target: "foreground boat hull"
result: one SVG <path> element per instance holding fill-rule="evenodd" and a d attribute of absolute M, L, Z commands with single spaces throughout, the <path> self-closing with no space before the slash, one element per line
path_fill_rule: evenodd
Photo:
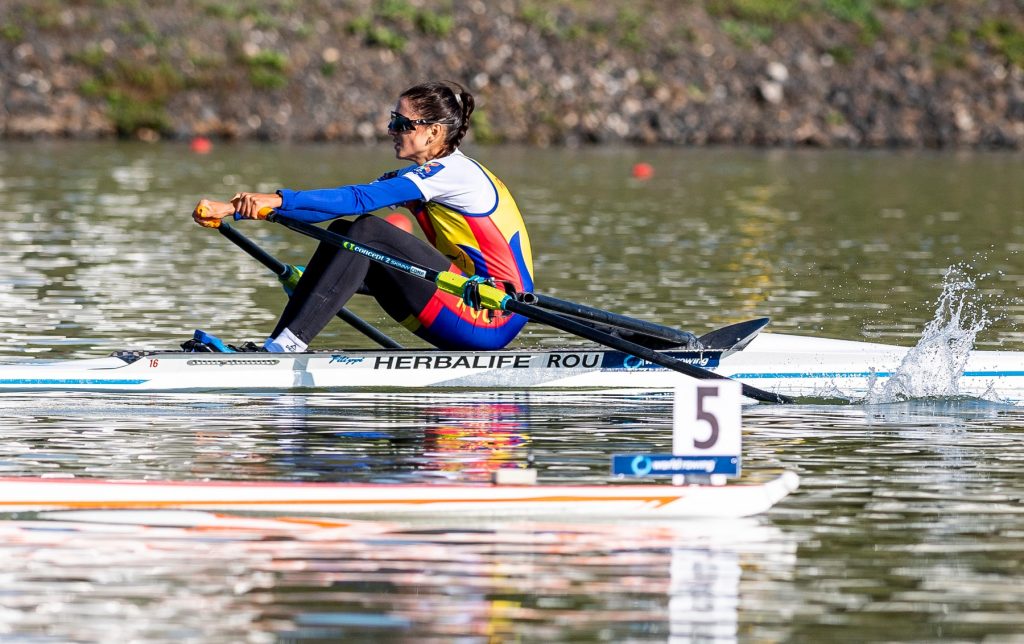
<path fill-rule="evenodd" d="M 0 512 L 63 510 L 144 510 L 165 509 L 316 513 L 342 516 L 395 515 L 434 518 L 451 515 L 482 517 L 552 517 L 585 519 L 664 518 L 729 518 L 751 516 L 765 511 L 798 487 L 798 476 L 790 471 L 764 483 L 721 486 L 699 485 L 489 485 L 485 486 L 445 485 L 241 482 L 174 482 L 33 478 L 0 478 Z"/>
<path fill-rule="evenodd" d="M 29 361 L 0 365 L 0 391 L 62 390 L 161 391 L 283 390 L 320 388 L 342 390 L 435 389 L 532 389 L 661 390 L 671 388 L 678 379 L 687 377 L 616 351 L 582 348 L 557 350 L 522 350 L 479 352 L 453 352 L 430 350 L 376 350 L 281 354 L 255 353 L 150 353 L 130 362 L 118 357 L 59 361 Z M 797 397 L 862 399 L 894 375 L 910 350 L 889 345 L 763 333 L 741 351 L 667 352 L 678 359 L 772 392 Z M 1017 404 L 1024 403 L 1024 354 L 1000 351 L 976 351 L 971 354 L 959 378 L 952 378 L 956 392 L 949 392 L 949 374 L 935 374 L 945 387 L 935 395 L 955 394 L 995 399 Z"/>

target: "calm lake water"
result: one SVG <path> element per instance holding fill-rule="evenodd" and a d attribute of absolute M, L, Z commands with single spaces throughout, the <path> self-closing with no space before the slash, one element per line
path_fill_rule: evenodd
<path fill-rule="evenodd" d="M 754 472 L 783 467 L 800 473 L 802 488 L 764 516 L 738 521 L 620 524 L 499 522 L 341 523 L 332 527 L 276 526 L 228 531 L 148 526 L 104 526 L 75 515 L 0 514 L 0 639 L 15 641 L 705 641 L 1017 641 L 1024 636 L 1024 408 L 957 398 L 848 405 L 753 406 L 744 409 L 744 468 Z M 506 181 L 527 217 L 536 256 L 538 291 L 701 332 L 746 318 L 772 316 L 772 331 L 913 345 L 934 313 L 950 265 L 975 282 L 964 297 L 990 319 L 976 346 L 1024 351 L 1024 155 L 796 151 L 467 149 Z M 0 358 L 98 356 L 121 348 L 173 348 L 201 327 L 230 341 L 263 340 L 285 299 L 273 276 L 217 234 L 193 225 L 189 213 L 199 197 L 230 197 L 236 190 L 333 186 L 372 178 L 395 165 L 386 150 L 364 147 L 221 145 L 202 157 L 177 144 L 48 143 L 0 144 Z M 321 393 L 265 395 L 0 395 L 0 476 L 63 474 L 93 477 L 409 481 L 483 481 L 495 469 L 535 462 L 542 482 L 605 482 L 610 453 L 668 450 L 672 439 L 668 399 L 510 392 L 381 395 Z M 241 222 L 236 226 L 284 261 L 303 263 L 313 244 L 272 223 Z M 363 337 L 337 322 L 315 341 L 318 348 L 368 346 Z M 351 308 L 406 344 L 418 344 L 365 300 Z M 554 331 L 529 327 L 519 346 L 583 344 Z M 634 181 L 629 169 L 640 160 L 653 164 L 653 179 Z"/>

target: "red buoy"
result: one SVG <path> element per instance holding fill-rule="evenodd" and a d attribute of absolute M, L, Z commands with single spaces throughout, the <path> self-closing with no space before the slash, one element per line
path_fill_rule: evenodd
<path fill-rule="evenodd" d="M 391 224 L 408 233 L 412 233 L 413 227 L 412 223 L 408 217 L 401 213 L 393 212 L 384 217 L 384 220 Z"/>
<path fill-rule="evenodd" d="M 652 166 L 645 162 L 639 162 L 634 165 L 632 169 L 632 176 L 637 179 L 644 180 L 650 179 L 654 174 L 654 170 Z"/>
<path fill-rule="evenodd" d="M 190 145 L 191 151 L 197 154 L 208 154 L 212 149 L 212 143 L 208 138 L 200 136 L 192 138 Z"/>

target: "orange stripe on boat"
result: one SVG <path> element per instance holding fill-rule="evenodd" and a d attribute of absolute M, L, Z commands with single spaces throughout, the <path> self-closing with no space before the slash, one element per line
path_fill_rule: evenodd
<path fill-rule="evenodd" d="M 227 507 L 232 506 L 318 505 L 331 505 L 335 506 L 390 505 L 489 504 L 532 503 L 536 504 L 571 503 L 643 502 L 653 504 L 655 508 L 662 507 L 678 500 L 683 496 L 620 496 L 600 497 L 568 496 L 553 496 L 485 499 L 479 498 L 447 499 L 335 499 L 229 500 L 194 500 L 126 501 L 3 501 L 0 506 L 48 507 L 53 506 L 80 509 L 129 509 L 198 506 Z"/>

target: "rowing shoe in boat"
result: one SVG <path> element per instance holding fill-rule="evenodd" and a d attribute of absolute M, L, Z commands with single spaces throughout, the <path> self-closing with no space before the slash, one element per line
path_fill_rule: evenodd
<path fill-rule="evenodd" d="M 156 392 L 191 391 L 253 391 L 303 389 L 353 390 L 440 389 L 667 390 L 683 376 L 635 357 L 611 349 L 582 347 L 565 349 L 531 349 L 463 352 L 421 349 L 328 351 L 294 354 L 246 353 L 118 352 L 109 357 L 50 361 L 34 359 L 0 365 L 0 391 L 89 390 Z M 791 397 L 862 400 L 896 374 L 910 349 L 875 343 L 764 333 L 701 350 L 665 351 L 668 355 L 731 378 Z M 972 351 L 956 383 L 956 394 L 1024 405 L 1024 354 L 1005 351 Z"/>
<path fill-rule="evenodd" d="M 798 487 L 797 474 L 788 471 L 766 482 L 720 486 L 708 485 L 619 484 L 597 485 L 444 485 L 265 482 L 117 481 L 96 479 L 0 478 L 0 512 L 59 510 L 134 510 L 149 509 L 220 510 L 259 512 L 298 512 L 350 516 L 373 515 L 397 515 L 433 518 L 451 515 L 507 518 L 511 517 L 552 516 L 593 519 L 716 517 L 729 518 L 750 516 L 767 510 Z"/>

